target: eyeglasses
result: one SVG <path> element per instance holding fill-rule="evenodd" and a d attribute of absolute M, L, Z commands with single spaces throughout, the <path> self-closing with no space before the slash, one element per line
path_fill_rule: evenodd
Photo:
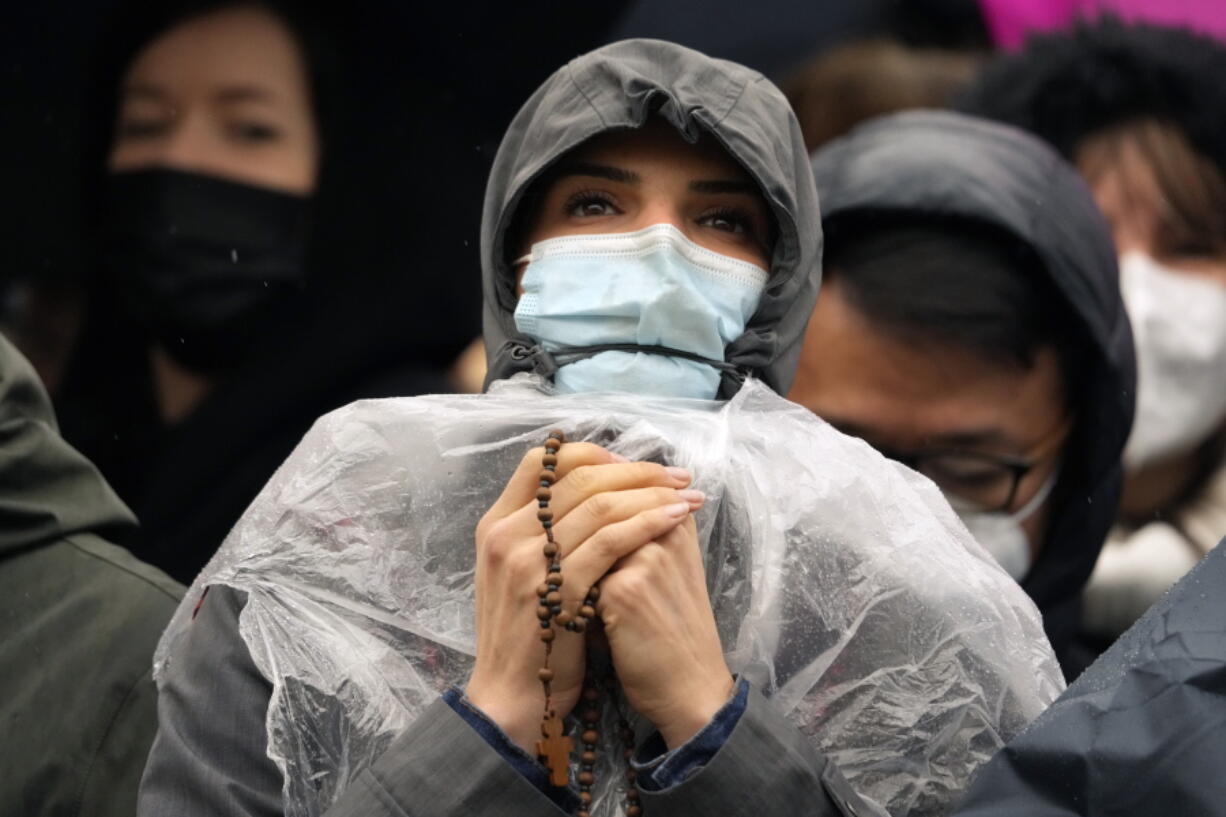
<path fill-rule="evenodd" d="M 902 452 L 879 448 L 880 453 L 911 468 L 933 481 L 946 497 L 962 500 L 978 509 L 991 512 L 1002 512 L 1011 510 L 1017 500 L 1020 483 L 1048 454 L 1062 443 L 1071 425 L 1065 420 L 1026 456 L 1000 455 L 950 449 L 940 449 L 917 452 Z"/>

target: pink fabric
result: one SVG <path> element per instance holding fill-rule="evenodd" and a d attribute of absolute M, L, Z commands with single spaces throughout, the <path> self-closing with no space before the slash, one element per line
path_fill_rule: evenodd
<path fill-rule="evenodd" d="M 1020 48 L 1029 34 L 1063 28 L 1079 19 L 1093 19 L 1106 11 L 1128 21 L 1141 21 L 1188 28 L 1226 40 L 1226 3 L 1222 0 L 979 0 L 989 32 L 997 46 L 1008 51 Z"/>

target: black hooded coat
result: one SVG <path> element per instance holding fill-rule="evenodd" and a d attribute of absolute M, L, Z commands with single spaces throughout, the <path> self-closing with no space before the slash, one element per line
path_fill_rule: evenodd
<path fill-rule="evenodd" d="M 1115 514 L 1121 486 L 1120 454 L 1131 427 L 1135 397 L 1135 365 L 1131 334 L 1119 291 L 1117 264 L 1111 238 L 1089 192 L 1072 168 L 1045 144 L 1020 130 L 954 113 L 925 111 L 904 113 L 875 120 L 816 153 L 814 165 L 827 234 L 847 215 L 908 213 L 987 224 L 1006 231 L 1031 248 L 1041 263 L 1034 274 L 1047 276 L 1080 322 L 1077 333 L 1085 347 L 1078 392 L 1071 397 L 1076 421 L 1065 446 L 1059 478 L 1050 501 L 1052 510 L 1044 547 L 1021 584 L 1042 611 L 1045 628 L 1067 677 L 1075 677 L 1092 659 L 1074 644 L 1080 616 L 1080 593 L 1093 568 Z"/>

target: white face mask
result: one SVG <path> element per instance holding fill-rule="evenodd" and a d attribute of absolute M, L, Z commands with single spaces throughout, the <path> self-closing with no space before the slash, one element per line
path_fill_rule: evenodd
<path fill-rule="evenodd" d="M 1121 257 L 1121 289 L 1132 327 L 1137 357 L 1137 410 L 1132 432 L 1123 454 L 1124 464 L 1129 470 L 1192 450 L 1218 428 L 1226 417 L 1226 286 L 1211 280 L 1165 268 L 1147 255 L 1133 252 Z"/>
<path fill-rule="evenodd" d="M 1032 561 L 1030 542 L 1021 525 L 1043 505 L 1053 489 L 1059 472 L 1057 468 L 1034 495 L 1023 507 L 1014 512 L 988 512 L 968 508 L 955 497 L 950 498 L 951 505 L 974 538 L 1015 581 L 1021 582 L 1029 571 Z"/>
<path fill-rule="evenodd" d="M 731 258 L 696 245 L 670 224 L 659 224 L 631 233 L 565 236 L 533 244 L 521 285 L 523 290 L 514 314 L 517 328 L 555 356 L 554 383 L 559 392 L 619 391 L 655 395 L 713 399 L 718 391 L 726 346 L 741 335 L 758 304 L 768 278 L 767 271 L 751 263 Z M 610 345 L 627 348 L 594 353 L 591 348 Z"/>

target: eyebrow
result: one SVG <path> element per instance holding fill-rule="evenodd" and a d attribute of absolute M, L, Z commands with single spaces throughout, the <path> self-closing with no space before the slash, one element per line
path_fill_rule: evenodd
<path fill-rule="evenodd" d="M 759 190 L 756 184 L 747 180 L 696 180 L 690 182 L 688 186 L 692 192 L 711 194 L 734 194 L 757 195 Z"/>
<path fill-rule="evenodd" d="M 559 167 L 556 178 L 558 179 L 570 176 L 586 176 L 604 179 L 625 184 L 636 184 L 641 183 L 642 179 L 640 175 L 632 171 L 613 166 L 584 162 L 569 162 Z"/>
<path fill-rule="evenodd" d="M 262 101 L 275 99 L 276 94 L 264 88 L 251 85 L 234 85 L 221 88 L 214 94 L 214 98 L 224 103 L 247 101 Z M 160 100 L 166 99 L 169 95 L 165 90 L 157 86 L 144 83 L 137 83 L 126 86 L 123 90 L 123 94 L 128 97 L 145 98 Z"/>
<path fill-rule="evenodd" d="M 559 167 L 555 180 L 570 176 L 585 176 L 604 179 L 625 184 L 640 184 L 643 178 L 636 172 L 615 166 L 586 162 L 567 162 Z M 752 181 L 737 179 L 710 179 L 708 180 L 694 180 L 688 183 L 688 189 L 693 192 L 709 194 L 740 194 L 757 195 L 758 187 Z"/>
<path fill-rule="evenodd" d="M 932 435 L 927 438 L 923 447 L 915 453 L 919 453 L 926 449 L 972 449 L 988 445 L 1016 445 L 1016 441 L 997 428 L 977 430 L 963 431 Z M 837 430 L 847 435 L 871 441 L 876 436 L 872 429 L 837 416 L 829 416 L 818 414 Z"/>

